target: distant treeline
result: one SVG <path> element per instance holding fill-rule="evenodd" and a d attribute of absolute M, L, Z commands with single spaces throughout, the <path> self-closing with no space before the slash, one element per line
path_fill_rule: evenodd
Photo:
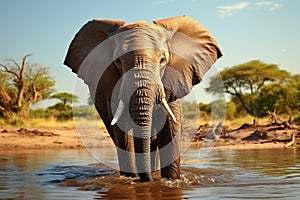
<path fill-rule="evenodd" d="M 300 74 L 294 75 L 286 71 L 281 69 L 275 64 L 268 64 L 258 60 L 254 60 L 246 63 L 226 68 L 216 75 L 211 77 L 206 92 L 216 96 L 226 94 L 229 101 L 219 100 L 208 104 L 192 102 L 183 102 L 183 113 L 186 118 L 195 118 L 199 117 L 199 113 L 208 117 L 213 113 L 219 115 L 226 115 L 227 120 L 243 116 L 248 114 L 254 117 L 264 117 L 271 113 L 284 114 L 294 116 L 295 120 L 300 120 Z M 95 110 L 89 101 L 90 106 L 72 107 L 72 102 L 78 101 L 78 97 L 72 94 L 66 93 L 56 93 L 54 89 L 55 81 L 50 75 L 47 67 L 28 62 L 27 59 L 32 55 L 28 54 L 23 57 L 19 62 L 14 59 L 7 59 L 0 63 L 0 118 L 11 122 L 11 124 L 17 115 L 19 119 L 31 117 L 44 118 L 54 117 L 58 120 L 65 120 L 70 119 L 75 115 L 85 117 L 92 115 Z M 59 100 L 59 102 L 45 109 L 41 109 L 31 110 L 32 105 L 38 102 L 50 98 L 54 98 Z"/>

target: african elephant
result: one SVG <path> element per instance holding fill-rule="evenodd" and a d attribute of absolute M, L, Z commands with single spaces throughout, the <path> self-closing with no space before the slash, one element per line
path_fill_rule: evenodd
<path fill-rule="evenodd" d="M 123 21 L 105 20 L 93 20 L 84 25 L 75 36 L 70 45 L 65 59 L 64 64 L 71 68 L 88 85 L 94 104 L 106 127 L 116 147 L 121 175 L 130 176 L 139 176 L 141 181 L 149 181 L 153 180 L 151 172 L 155 170 L 155 164 L 159 159 L 161 177 L 172 179 L 177 179 L 180 175 L 181 106 L 179 100 L 190 92 L 193 86 L 199 83 L 206 72 L 222 54 L 220 49 L 213 37 L 204 27 L 194 20 L 186 16 L 179 16 L 154 21 L 149 23 L 143 21 L 127 24 Z"/>

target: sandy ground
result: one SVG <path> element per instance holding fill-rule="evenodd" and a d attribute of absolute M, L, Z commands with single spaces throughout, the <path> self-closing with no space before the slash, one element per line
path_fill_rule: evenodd
<path fill-rule="evenodd" d="M 3 128 L 3 126 L 0 130 L 0 150 L 15 149 L 67 149 L 84 148 L 83 144 L 78 136 L 76 128 L 41 128 L 37 129 L 31 128 Z"/>
<path fill-rule="evenodd" d="M 207 146 L 219 149 L 238 149 L 261 148 L 284 148 L 285 144 L 291 141 L 292 135 L 296 134 L 296 143 L 300 144 L 300 127 L 293 127 L 293 129 L 288 129 L 276 126 L 251 126 L 238 129 L 233 129 L 231 130 L 227 127 L 223 127 L 220 134 L 216 134 L 215 128 L 205 125 L 199 127 L 198 131 L 193 133 L 196 141 L 192 142 L 192 146 L 204 147 L 201 145 L 210 144 Z M 23 149 L 77 149 L 86 148 L 78 133 L 76 128 L 40 128 L 36 129 L 32 128 L 10 128 L 0 127 L 0 150 Z M 106 135 L 100 137 L 100 143 L 98 136 L 95 136 L 95 131 L 90 130 L 87 134 L 92 145 L 96 143 L 102 145 L 106 143 L 111 144 L 111 139 Z"/>

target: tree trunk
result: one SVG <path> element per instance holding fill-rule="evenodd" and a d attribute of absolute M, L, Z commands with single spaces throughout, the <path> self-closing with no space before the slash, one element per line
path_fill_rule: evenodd
<path fill-rule="evenodd" d="M 20 110 L 22 108 L 23 104 L 23 98 L 25 90 L 25 87 L 24 82 L 21 78 L 19 81 L 18 91 L 19 89 L 18 93 L 17 102 L 18 110 Z"/>

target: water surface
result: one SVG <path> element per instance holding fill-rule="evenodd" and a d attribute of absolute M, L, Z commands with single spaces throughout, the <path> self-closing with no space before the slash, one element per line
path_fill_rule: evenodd
<path fill-rule="evenodd" d="M 15 151 L 0 152 L 0 199 L 201 199 L 298 199 L 300 194 L 300 149 L 292 148 L 288 149 L 231 150 L 214 150 L 202 160 L 198 149 L 190 149 L 183 157 L 181 180 L 171 181 L 156 177 L 153 183 L 140 183 L 133 179 L 121 177 L 113 170 L 96 162 L 90 154 L 84 150 L 37 151 L 29 151 L 25 152 Z"/>

